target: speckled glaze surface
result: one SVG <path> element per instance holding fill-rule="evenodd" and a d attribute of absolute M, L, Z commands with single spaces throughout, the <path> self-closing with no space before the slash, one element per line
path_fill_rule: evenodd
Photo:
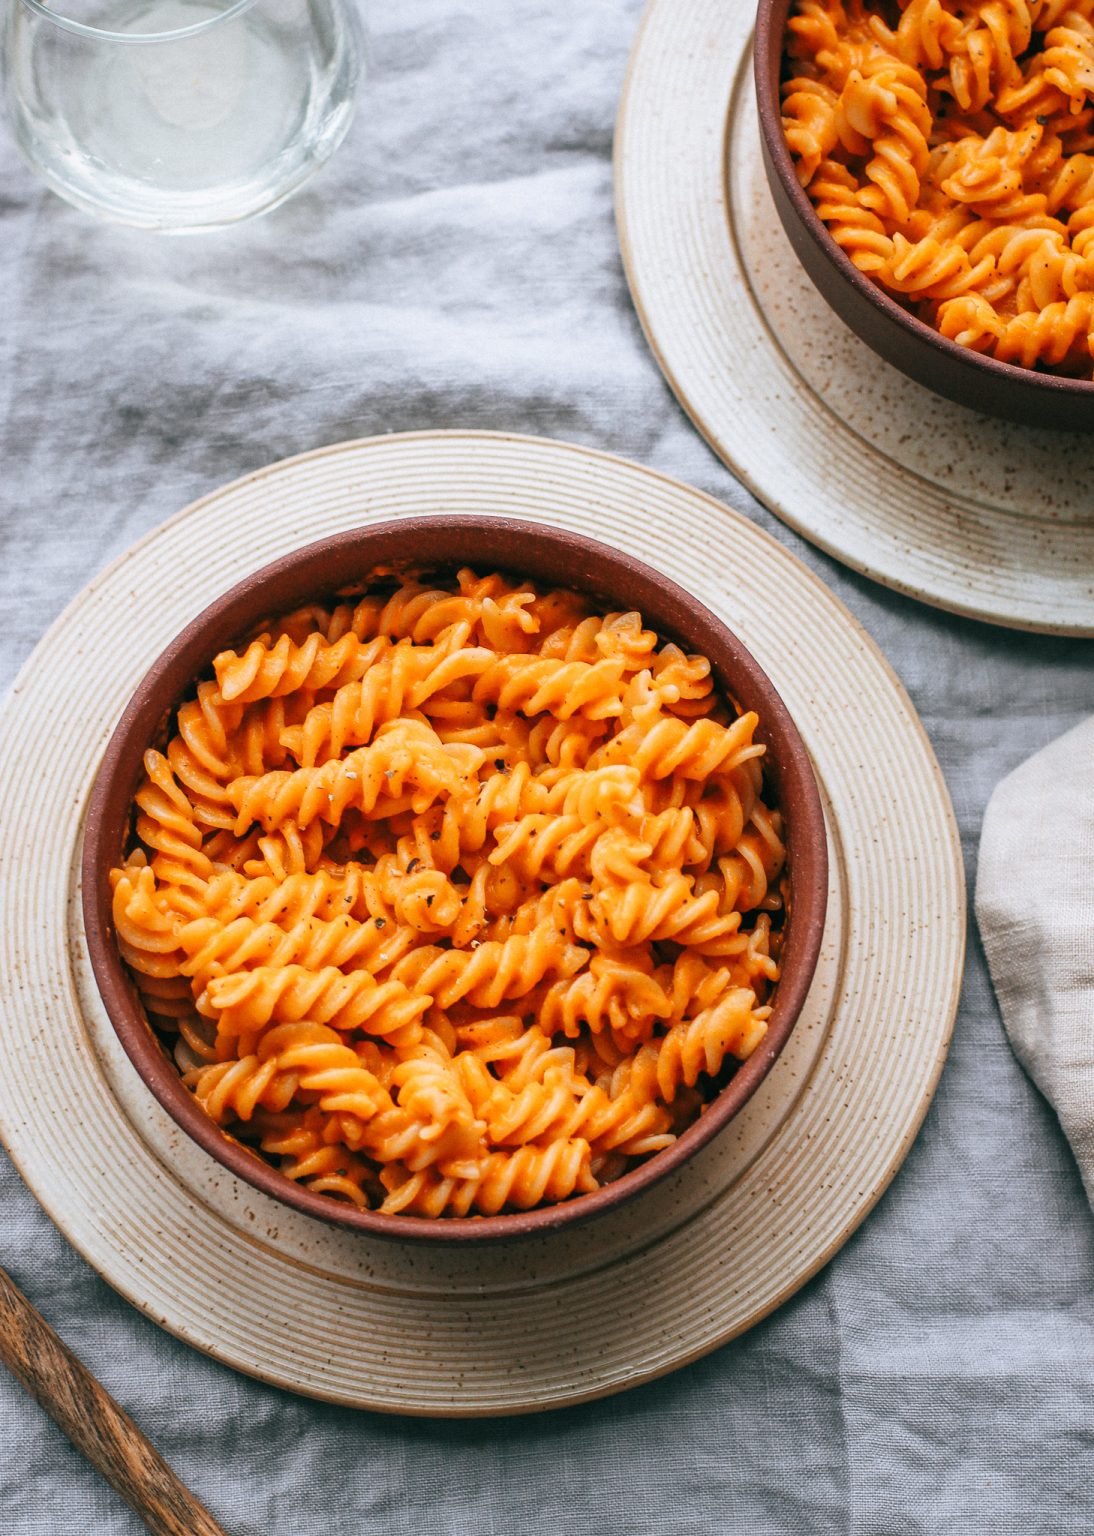
<path fill-rule="evenodd" d="M 679 1167 L 726 1126 L 760 1084 L 789 1038 L 814 975 L 822 937 L 828 888 L 827 849 L 822 808 L 805 747 L 772 682 L 724 624 L 675 583 L 619 550 L 562 529 L 499 518 L 458 516 L 393 520 L 336 534 L 284 555 L 215 599 L 163 652 L 143 679 L 123 714 L 99 766 L 87 814 L 82 859 L 83 915 L 90 960 L 104 1004 L 128 1055 L 163 1107 L 203 1148 L 238 1177 L 309 1215 L 341 1226 L 410 1242 L 478 1242 L 521 1238 L 605 1214 Z M 720 690 L 759 716 L 767 788 L 784 815 L 789 885 L 780 978 L 765 1039 L 696 1121 L 672 1146 L 593 1194 L 531 1211 L 498 1216 L 440 1220 L 387 1216 L 316 1194 L 285 1178 L 248 1148 L 217 1130 L 182 1084 L 174 1063 L 151 1030 L 115 943 L 108 872 L 121 861 L 129 836 L 132 799 L 141 778 L 145 750 L 156 741 L 162 723 L 216 654 L 265 619 L 331 596 L 333 588 L 367 583 L 376 569 L 414 569 L 449 576 L 465 565 L 587 592 L 602 613 L 636 607 L 659 634 L 709 658 Z"/>
<path fill-rule="evenodd" d="M 923 1118 L 946 1053 L 960 983 L 965 913 L 962 865 L 947 792 L 915 712 L 875 646 L 836 599 L 782 546 L 710 497 L 632 464 L 563 444 L 501 435 L 447 433 L 391 437 L 327 449 L 255 474 L 198 502 L 132 549 L 85 590 L 40 643 L 0 712 L 0 802 L 5 808 L 0 964 L 6 983 L 6 1069 L 0 1084 L 0 1133 L 24 1178 L 68 1238 L 113 1286 L 164 1327 L 237 1369 L 316 1397 L 394 1413 L 476 1415 L 531 1411 L 603 1396 L 690 1362 L 762 1318 L 820 1268 L 866 1215 L 900 1164 Z M 813 987 L 784 1051 L 745 1107 L 685 1165 L 598 1221 L 505 1244 L 420 1244 L 333 1228 L 260 1193 L 201 1150 L 151 1096 L 117 1040 L 90 969 L 82 919 L 79 854 L 91 783 L 116 721 L 154 655 L 216 595 L 255 568 L 313 539 L 397 517 L 493 514 L 588 535 L 628 552 L 684 586 L 732 629 L 775 680 L 811 754 L 829 832 L 829 906 Z"/>
<path fill-rule="evenodd" d="M 782 129 L 779 90 L 786 23 L 793 0 L 760 0 L 756 15 L 754 73 L 764 166 L 775 206 L 791 244 L 820 293 L 865 344 L 910 377 L 953 401 L 1023 425 L 1088 432 L 1094 430 L 1094 381 L 1058 377 L 1000 362 L 958 346 L 906 311 L 855 268 L 828 233 L 798 181 Z"/>
<path fill-rule="evenodd" d="M 1007 424 L 943 399 L 909 379 L 871 351 L 836 315 L 814 287 L 782 228 L 765 175 L 752 77 L 750 12 L 709 0 L 650 0 L 632 57 L 616 138 L 616 205 L 621 245 L 631 288 L 648 339 L 681 403 L 717 452 L 773 511 L 823 549 L 874 579 L 935 605 L 1012 628 L 1094 635 L 1094 508 L 1088 490 L 1094 470 L 1094 437 Z"/>

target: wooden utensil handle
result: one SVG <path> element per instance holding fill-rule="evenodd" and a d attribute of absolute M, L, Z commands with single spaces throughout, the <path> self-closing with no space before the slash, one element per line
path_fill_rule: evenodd
<path fill-rule="evenodd" d="M 226 1536 L 222 1529 L 182 1483 L 120 1407 L 68 1349 L 0 1267 L 0 1359 L 76 1445 L 132 1507 L 156 1536 Z"/>

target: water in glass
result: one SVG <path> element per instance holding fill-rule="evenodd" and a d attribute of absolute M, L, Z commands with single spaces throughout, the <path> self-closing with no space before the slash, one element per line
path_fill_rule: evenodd
<path fill-rule="evenodd" d="M 240 6 L 208 0 L 86 0 L 66 0 L 57 8 L 78 22 L 90 8 L 96 32 L 89 36 L 47 20 L 23 0 L 13 0 L 7 39 L 9 108 L 22 151 L 50 185 L 69 200 L 119 220 L 152 227 L 192 229 L 239 219 L 274 205 L 296 188 L 341 142 L 352 113 L 360 63 L 353 0 L 253 0 Z"/>

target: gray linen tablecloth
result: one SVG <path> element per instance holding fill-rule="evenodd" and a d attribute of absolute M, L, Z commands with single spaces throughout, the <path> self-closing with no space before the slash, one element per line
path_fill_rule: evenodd
<path fill-rule="evenodd" d="M 614 112 L 641 0 L 403 0 L 371 10 L 374 73 L 349 142 L 313 186 L 272 217 L 215 237 L 172 241 L 99 226 L 43 192 L 6 144 L 0 145 L 0 632 L 5 686 L 48 623 L 105 562 L 191 498 L 267 461 L 351 436 L 424 427 L 508 428 L 569 438 L 629 455 L 699 485 L 753 517 L 822 575 L 864 623 L 903 677 L 930 733 L 954 798 L 971 876 L 982 814 L 993 784 L 1028 754 L 1094 710 L 1094 652 L 1083 642 L 1012 635 L 930 611 L 846 572 L 782 527 L 713 458 L 671 398 L 630 308 L 613 232 L 610 152 Z M 878 1209 L 826 1270 L 767 1322 L 699 1364 L 615 1400 L 533 1419 L 472 1423 L 402 1421 L 315 1404 L 241 1377 L 167 1336 L 115 1295 L 66 1244 L 3 1158 L 0 1261 L 235 1536 L 473 1533 L 856 1533 L 1089 1533 L 1094 1527 L 1094 1222 L 1057 1121 L 1010 1054 L 974 932 L 952 1054 L 920 1138 Z M 123 1536 L 143 1528 L 20 1389 L 0 1373 L 0 1531 L 5 1536 Z"/>

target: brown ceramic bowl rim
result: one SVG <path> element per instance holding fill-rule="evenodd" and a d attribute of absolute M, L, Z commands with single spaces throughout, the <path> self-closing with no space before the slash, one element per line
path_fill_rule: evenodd
<path fill-rule="evenodd" d="M 819 956 L 828 892 L 826 826 L 807 751 L 776 689 L 745 646 L 709 609 L 667 577 L 617 549 L 546 524 L 486 515 L 413 517 L 366 525 L 300 547 L 261 568 L 222 594 L 184 628 L 150 667 L 120 718 L 98 768 L 86 819 L 81 871 L 83 915 L 92 969 L 110 1020 L 128 1056 L 159 1103 L 192 1140 L 232 1173 L 274 1199 L 331 1224 L 381 1237 L 446 1242 L 522 1237 L 545 1233 L 606 1213 L 674 1172 L 724 1128 L 759 1085 L 788 1039 L 803 1006 Z M 580 577 L 564 584 L 625 605 L 627 593 L 660 601 L 683 622 L 650 623 L 711 656 L 718 681 L 760 713 L 759 739 L 767 741 L 769 768 L 779 774 L 779 804 L 795 808 L 786 816 L 792 898 L 783 968 L 766 1037 L 696 1122 L 668 1148 L 598 1190 L 555 1205 L 504 1215 L 434 1219 L 361 1210 L 299 1186 L 216 1126 L 192 1097 L 148 1024 L 115 942 L 107 872 L 119 859 L 144 751 L 174 706 L 217 651 L 272 611 L 262 598 L 273 578 L 287 578 L 320 561 L 336 572 L 324 583 L 312 576 L 300 600 L 321 595 L 393 558 L 384 545 L 404 547 L 416 538 L 475 545 L 477 550 L 436 556 L 439 571 L 470 563 L 536 576 L 535 561 L 571 559 L 606 575 L 602 589 Z M 406 563 L 430 566 L 412 555 Z"/>
<path fill-rule="evenodd" d="M 761 132 L 768 155 L 805 231 L 829 262 L 862 298 L 926 345 L 975 374 L 988 374 L 1006 382 L 1029 384 L 1053 393 L 1077 396 L 1094 395 L 1094 381 L 1046 373 L 999 360 L 957 344 L 902 307 L 877 284 L 864 275 L 836 243 L 799 182 L 783 129 L 779 91 L 781 69 L 773 87 L 765 65 L 777 16 L 782 18 L 779 24 L 779 59 L 783 56 L 783 39 L 793 0 L 758 0 L 753 55 L 753 73 Z"/>

